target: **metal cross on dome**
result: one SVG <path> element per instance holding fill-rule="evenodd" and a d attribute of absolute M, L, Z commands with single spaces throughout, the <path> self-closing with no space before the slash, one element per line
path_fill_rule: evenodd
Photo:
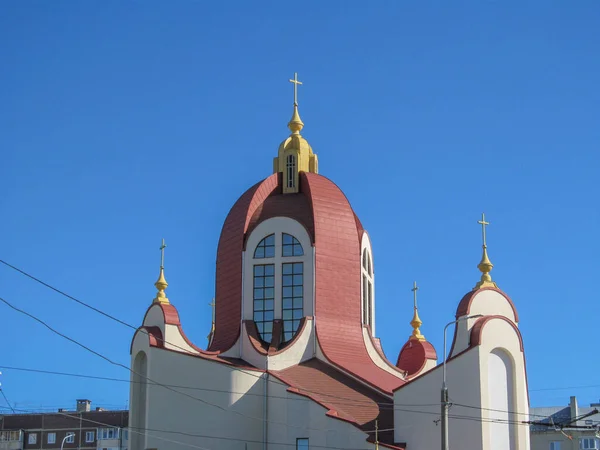
<path fill-rule="evenodd" d="M 216 305 L 214 297 L 211 302 L 210 304 L 209 302 L 209 306 L 211 306 L 212 310 L 212 321 L 214 324 L 215 320 L 215 307 Z"/>
<path fill-rule="evenodd" d="M 410 290 L 413 292 L 414 296 L 414 307 L 416 310 L 417 306 L 417 290 L 419 289 L 417 285 L 416 281 L 414 281 L 413 286 L 414 287 Z"/>
<path fill-rule="evenodd" d="M 159 248 L 161 251 L 161 268 L 164 268 L 164 250 L 166 247 L 165 241 L 166 240 L 162 239 L 162 243 L 160 248 Z"/>
<path fill-rule="evenodd" d="M 482 225 L 482 233 L 483 245 L 485 248 L 486 244 L 486 226 L 490 224 L 490 223 L 485 221 L 485 216 L 483 212 L 482 214 L 482 218 L 479 222 L 478 220 L 478 224 Z"/>
<path fill-rule="evenodd" d="M 291 79 L 288 81 L 294 84 L 294 105 L 298 106 L 297 93 L 297 89 L 298 85 L 302 85 L 303 83 L 299 81 L 297 77 L 297 73 L 294 74 L 294 79 Z"/>

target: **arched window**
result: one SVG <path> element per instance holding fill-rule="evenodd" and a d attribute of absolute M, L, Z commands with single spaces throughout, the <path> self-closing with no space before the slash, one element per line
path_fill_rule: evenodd
<path fill-rule="evenodd" d="M 366 248 L 365 250 L 364 248 L 362 258 L 362 308 L 363 312 L 362 317 L 362 323 L 371 327 L 373 326 L 373 274 L 371 256 Z"/>
<path fill-rule="evenodd" d="M 282 232 L 282 256 L 286 257 L 291 256 L 303 256 L 303 250 L 302 246 L 298 240 L 293 236 Z"/>
<path fill-rule="evenodd" d="M 287 158 L 286 163 L 287 183 L 287 187 L 290 188 L 294 188 L 295 186 L 296 161 L 296 159 L 294 155 L 288 155 Z"/>
<path fill-rule="evenodd" d="M 254 253 L 254 258 L 256 259 L 267 258 L 271 258 L 275 256 L 275 235 L 271 234 L 263 239 L 257 246 Z"/>
<path fill-rule="evenodd" d="M 274 282 L 275 278 L 274 271 L 274 264 L 268 264 L 264 265 L 254 265 L 254 278 L 253 283 L 254 287 L 253 294 L 253 319 L 257 327 L 260 337 L 265 341 L 270 343 L 272 338 L 272 330 L 274 315 L 274 307 L 275 293 Z"/>
<path fill-rule="evenodd" d="M 303 285 L 304 281 L 303 270 L 303 262 L 296 263 L 286 263 L 282 264 L 282 304 L 283 326 L 283 341 L 286 342 L 292 339 L 298 331 L 300 321 L 303 316 Z"/>
<path fill-rule="evenodd" d="M 298 330 L 300 322 L 304 314 L 304 274 L 305 256 L 303 246 L 295 236 L 287 233 L 275 233 L 267 236 L 258 243 L 254 251 L 253 259 L 273 258 L 271 264 L 253 264 L 253 319 L 256 324 L 261 339 L 267 343 L 271 342 L 273 335 L 273 322 L 276 310 L 280 311 L 283 325 L 282 336 L 283 343 L 293 339 Z M 281 247 L 281 253 L 275 251 L 275 247 Z"/>

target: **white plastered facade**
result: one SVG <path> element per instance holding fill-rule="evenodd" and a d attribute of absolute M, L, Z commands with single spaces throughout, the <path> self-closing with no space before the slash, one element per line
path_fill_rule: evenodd
<path fill-rule="evenodd" d="M 374 449 L 374 445 L 366 441 L 368 435 L 347 422 L 327 416 L 327 409 L 310 399 L 287 390 L 287 385 L 271 375 L 268 379 L 263 371 L 236 367 L 205 358 L 198 351 L 190 352 L 169 350 L 151 346 L 146 332 L 138 331 L 134 337 L 131 352 L 133 373 L 130 401 L 130 450 L 158 449 L 181 450 L 196 446 L 209 450 L 287 450 L 295 448 L 297 438 L 308 438 L 311 447 L 331 448 Z M 164 320 L 160 306 L 156 305 L 149 310 L 144 325 L 149 327 L 154 326 L 164 329 Z M 181 341 L 186 342 L 177 325 L 173 328 L 165 340 L 174 339 L 178 333 Z M 143 359 L 144 365 L 136 362 Z"/>
<path fill-rule="evenodd" d="M 449 416 L 449 438 L 450 448 L 493 450 L 529 450 L 529 427 L 513 424 L 526 418 L 529 410 L 524 355 L 514 311 L 506 297 L 494 290 L 483 290 L 475 293 L 471 301 L 469 315 L 481 314 L 485 317 L 460 321 L 457 326 L 456 340 L 452 357 L 447 362 L 447 384 L 452 405 Z M 406 442 L 410 450 L 427 450 L 441 447 L 441 427 L 437 422 L 440 418 L 440 400 L 443 372 L 442 365 L 418 377 L 394 393 L 395 412 L 394 417 L 395 441 Z M 485 321 L 479 333 L 479 345 L 471 346 L 470 338 L 471 330 L 477 320 Z"/>

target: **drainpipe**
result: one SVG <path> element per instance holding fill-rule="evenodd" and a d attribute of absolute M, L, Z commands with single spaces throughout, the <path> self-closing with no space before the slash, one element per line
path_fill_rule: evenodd
<path fill-rule="evenodd" d="M 263 406 L 264 414 L 263 433 L 264 441 L 263 446 L 263 450 L 268 450 L 268 390 L 268 383 L 269 379 L 268 372 L 268 356 L 267 354 L 265 363 L 264 386 Z"/>

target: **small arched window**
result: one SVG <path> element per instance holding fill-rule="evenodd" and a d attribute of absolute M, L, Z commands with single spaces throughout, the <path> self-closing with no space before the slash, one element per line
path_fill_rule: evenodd
<path fill-rule="evenodd" d="M 296 159 L 294 155 L 288 155 L 286 161 L 287 184 L 288 189 L 289 188 L 294 188 L 295 186 L 296 161 Z"/>
<path fill-rule="evenodd" d="M 372 329 L 373 323 L 373 274 L 371 256 L 366 248 L 365 250 L 364 248 L 362 256 L 362 312 L 363 310 L 362 319 L 362 323 L 371 327 Z"/>
<path fill-rule="evenodd" d="M 260 241 L 255 250 L 254 254 L 254 258 L 257 259 L 267 258 L 271 258 L 275 256 L 275 235 L 271 234 Z"/>
<path fill-rule="evenodd" d="M 302 256 L 304 255 L 302 246 L 300 242 L 293 236 L 282 232 L 282 256 L 286 257 L 291 256 Z"/>

